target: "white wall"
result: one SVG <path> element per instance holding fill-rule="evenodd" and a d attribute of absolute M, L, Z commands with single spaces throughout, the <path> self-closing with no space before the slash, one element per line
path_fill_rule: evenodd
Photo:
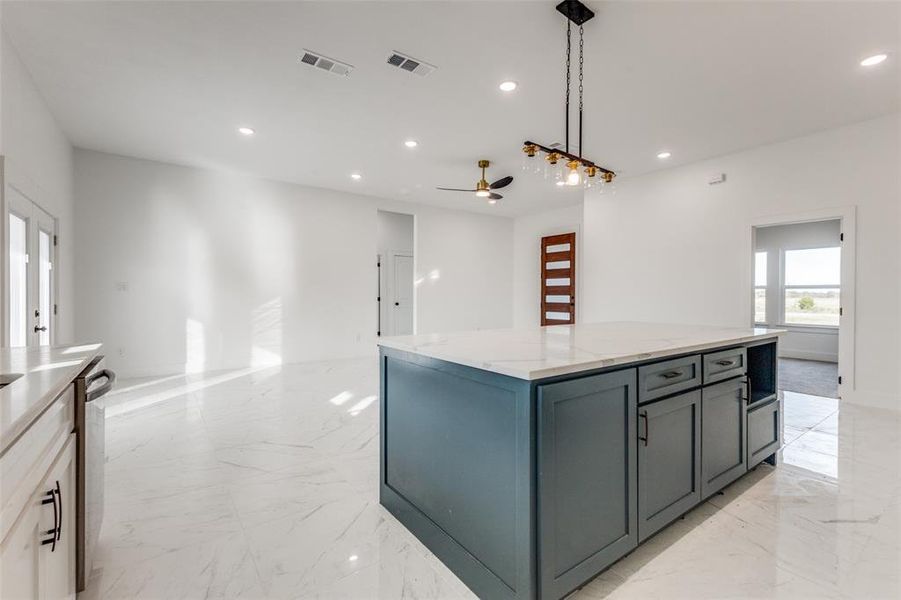
<path fill-rule="evenodd" d="M 581 305 L 582 273 L 582 216 L 583 208 L 581 204 L 516 218 L 514 225 L 514 293 L 513 322 L 515 327 L 524 327 L 539 326 L 541 322 L 540 298 L 540 288 L 541 272 L 540 265 L 541 247 L 540 242 L 542 237 L 556 234 L 576 232 L 576 322 L 585 322 Z"/>
<path fill-rule="evenodd" d="M 843 390 L 845 400 L 901 409 L 901 389 L 898 373 L 901 362 L 901 319 L 899 294 L 901 199 L 901 120 L 897 114 L 851 126 L 618 182 L 618 193 L 610 197 L 586 196 L 583 243 L 583 316 L 585 320 L 644 320 L 748 326 L 751 313 L 751 223 L 763 217 L 851 205 L 857 206 L 857 226 L 855 338 L 856 359 L 855 390 Z M 710 175 L 724 172 L 728 175 L 727 183 L 711 186 L 706 183 Z"/>
<path fill-rule="evenodd" d="M 4 158 L 4 185 L 12 186 L 57 219 L 59 243 L 56 271 L 58 291 L 57 343 L 73 341 L 74 308 L 73 303 L 73 186 L 72 147 L 43 100 L 29 74 L 5 33 L 0 28 L 0 151 Z M 4 236 L 0 235 L 4 269 L 2 280 L 6 282 L 5 268 L 7 247 Z M 2 208 L 2 232 L 7 232 L 7 208 L 4 201 Z M 7 316 L 4 299 L 2 310 L 4 329 Z"/>
<path fill-rule="evenodd" d="M 761 227 L 755 229 L 755 250 L 767 252 L 767 266 L 766 321 L 769 325 L 788 329 L 779 346 L 779 355 L 785 357 L 838 362 L 838 328 L 787 325 L 782 322 L 782 292 L 781 283 L 784 276 L 779 272 L 783 267 L 782 255 L 787 250 L 836 247 L 840 246 L 841 220 L 820 221 Z"/>
<path fill-rule="evenodd" d="M 111 366 L 125 376 L 241 367 L 281 361 L 290 362 L 375 354 L 377 213 L 379 208 L 416 214 L 417 276 L 425 279 L 418 288 L 419 332 L 510 326 L 512 301 L 512 220 L 446 210 L 137 159 L 77 149 L 75 155 L 78 320 L 76 330 L 78 338 L 104 341 Z"/>

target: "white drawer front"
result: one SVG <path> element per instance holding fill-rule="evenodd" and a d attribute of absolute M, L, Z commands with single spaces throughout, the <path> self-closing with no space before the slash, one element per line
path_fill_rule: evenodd
<path fill-rule="evenodd" d="M 70 385 L 38 419 L 0 458 L 0 480 L 3 484 L 0 488 L 0 540 L 4 537 L 51 465 L 54 458 L 74 428 L 75 421 L 74 417 L 75 403 L 74 383 Z"/>

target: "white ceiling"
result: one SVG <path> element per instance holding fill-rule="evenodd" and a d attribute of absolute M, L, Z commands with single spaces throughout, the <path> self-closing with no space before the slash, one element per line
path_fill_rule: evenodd
<path fill-rule="evenodd" d="M 527 138 L 546 143 L 562 141 L 562 66 L 565 22 L 550 2 L 3 2 L 3 25 L 70 139 L 80 147 L 185 164 L 224 169 L 317 186 L 508 215 L 523 214 L 578 202 L 581 196 L 520 173 L 520 143 Z M 628 177 L 901 110 L 901 2 L 608 2 L 588 1 L 599 17 L 586 24 L 586 155 Z M 434 186 L 467 187 L 475 184 L 479 157 L 495 161 L 488 179 L 518 175 L 499 205 L 492 208 L 471 196 L 434 191 Z M 339 77 L 297 63 L 303 47 L 354 65 L 350 77 Z M 384 60 L 395 49 L 438 66 L 438 70 L 424 79 L 389 66 Z M 859 67 L 859 60 L 878 51 L 891 53 L 888 61 L 870 70 Z M 496 86 L 506 78 L 520 82 L 518 91 L 504 95 Z M 257 135 L 244 139 L 235 129 L 243 124 L 256 128 Z M 414 151 L 402 145 L 411 136 L 421 143 Z M 673 151 L 668 162 L 655 158 L 660 149 Z M 348 177 L 353 170 L 364 174 L 358 183 Z"/>

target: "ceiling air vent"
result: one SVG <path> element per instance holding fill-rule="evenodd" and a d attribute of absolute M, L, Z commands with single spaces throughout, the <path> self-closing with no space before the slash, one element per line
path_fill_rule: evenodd
<path fill-rule="evenodd" d="M 353 69 L 353 66 L 321 55 L 304 48 L 304 52 L 300 59 L 301 63 L 321 69 L 337 75 L 348 76 Z"/>
<path fill-rule="evenodd" d="M 387 63 L 393 66 L 420 76 L 426 76 L 432 73 L 437 67 L 395 51 L 390 54 L 387 59 Z"/>

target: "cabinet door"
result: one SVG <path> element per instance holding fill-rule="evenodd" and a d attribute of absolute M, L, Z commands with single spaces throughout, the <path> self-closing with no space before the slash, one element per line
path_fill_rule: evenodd
<path fill-rule="evenodd" d="M 538 449 L 540 598 L 560 598 L 589 579 L 637 546 L 637 453 L 636 422 L 637 416 L 636 369 L 629 369 L 538 386 Z"/>
<path fill-rule="evenodd" d="M 702 477 L 701 490 L 702 498 L 708 497 L 746 472 L 746 418 L 745 383 L 743 378 L 737 378 L 706 387 L 702 391 Z"/>
<path fill-rule="evenodd" d="M 51 539 L 44 533 L 56 529 L 56 544 L 41 544 L 39 552 L 39 571 L 40 599 L 55 600 L 75 597 L 75 459 L 75 435 L 71 434 L 67 442 L 38 491 L 39 494 L 52 493 L 56 501 L 56 512 L 52 504 L 42 504 L 40 518 L 41 538 Z"/>
<path fill-rule="evenodd" d="M 35 496 L 24 509 L 18 520 L 0 546 L 0 598 L 11 600 L 32 600 L 38 597 L 38 576 L 40 499 Z"/>
<path fill-rule="evenodd" d="M 644 540 L 700 502 L 701 408 L 701 391 L 694 391 L 639 407 L 638 412 L 638 440 L 639 542 Z"/>

